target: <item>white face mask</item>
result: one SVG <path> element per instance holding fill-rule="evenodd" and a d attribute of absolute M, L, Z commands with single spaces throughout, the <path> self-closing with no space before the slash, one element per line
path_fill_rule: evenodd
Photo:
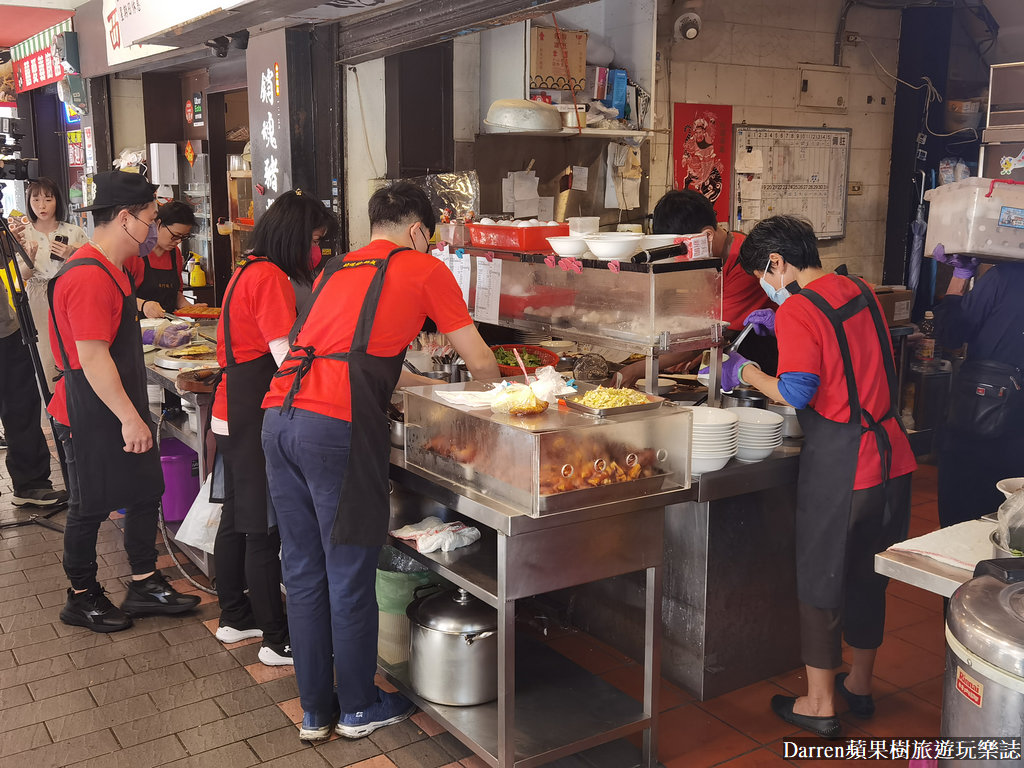
<path fill-rule="evenodd" d="M 784 284 L 781 288 L 776 288 L 769 283 L 766 279 L 771 262 L 769 258 L 764 270 L 764 274 L 759 281 L 762 288 L 770 300 L 780 306 L 791 294 Z"/>

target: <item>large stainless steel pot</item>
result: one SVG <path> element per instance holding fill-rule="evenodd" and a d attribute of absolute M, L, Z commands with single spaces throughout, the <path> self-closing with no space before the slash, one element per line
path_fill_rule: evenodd
<path fill-rule="evenodd" d="M 411 645 L 409 665 L 410 684 L 414 691 L 425 699 L 440 704 L 458 706 L 472 706 L 497 699 L 497 612 L 462 589 L 417 598 L 406 610 L 411 623 Z"/>
<path fill-rule="evenodd" d="M 751 407 L 764 409 L 767 404 L 767 397 L 757 390 L 752 388 L 740 387 L 736 387 L 729 393 L 722 392 L 722 408 L 735 407 Z"/>

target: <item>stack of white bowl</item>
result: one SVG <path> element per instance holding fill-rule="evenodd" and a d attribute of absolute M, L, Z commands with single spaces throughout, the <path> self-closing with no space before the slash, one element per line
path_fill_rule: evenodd
<path fill-rule="evenodd" d="M 722 469 L 737 452 L 738 444 L 738 417 L 726 410 L 705 406 L 693 407 L 693 424 L 691 454 L 691 474 L 697 476 L 703 473 Z"/>
<path fill-rule="evenodd" d="M 750 463 L 761 461 L 769 456 L 782 443 L 784 417 L 780 414 L 763 409 L 739 407 L 725 409 L 735 414 L 738 419 L 738 445 L 736 455 L 738 461 Z"/>

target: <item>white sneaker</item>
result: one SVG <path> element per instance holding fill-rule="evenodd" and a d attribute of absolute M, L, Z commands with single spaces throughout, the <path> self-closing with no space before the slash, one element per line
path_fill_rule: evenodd
<path fill-rule="evenodd" d="M 278 666 L 293 665 L 293 661 L 291 648 L 289 644 L 276 645 L 274 644 L 264 644 L 260 649 L 258 656 L 260 662 L 268 666 Z"/>
<path fill-rule="evenodd" d="M 218 628 L 215 634 L 216 639 L 225 644 L 230 644 L 253 638 L 262 638 L 263 632 L 260 628 L 247 626 L 237 627 L 233 627 L 222 623 Z"/>

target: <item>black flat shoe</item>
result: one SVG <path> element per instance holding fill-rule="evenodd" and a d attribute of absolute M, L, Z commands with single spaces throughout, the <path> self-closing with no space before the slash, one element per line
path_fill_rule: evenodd
<path fill-rule="evenodd" d="M 126 582 L 127 590 L 126 596 L 121 606 L 121 610 L 130 616 L 173 615 L 192 610 L 199 604 L 201 598 L 197 595 L 180 593 L 171 587 L 159 570 L 145 579 L 137 581 L 133 580 Z"/>
<path fill-rule="evenodd" d="M 848 676 L 848 673 L 838 673 L 835 678 L 835 686 L 836 690 L 843 698 L 847 704 L 851 713 L 860 718 L 870 718 L 875 713 L 875 706 L 872 695 L 860 695 L 852 693 L 845 687 L 845 680 Z"/>
<path fill-rule="evenodd" d="M 834 739 L 841 737 L 841 725 L 838 717 L 834 716 L 823 717 L 798 714 L 793 711 L 796 697 L 776 695 L 771 698 L 771 707 L 774 713 L 786 722 L 806 730 L 822 738 Z"/>

